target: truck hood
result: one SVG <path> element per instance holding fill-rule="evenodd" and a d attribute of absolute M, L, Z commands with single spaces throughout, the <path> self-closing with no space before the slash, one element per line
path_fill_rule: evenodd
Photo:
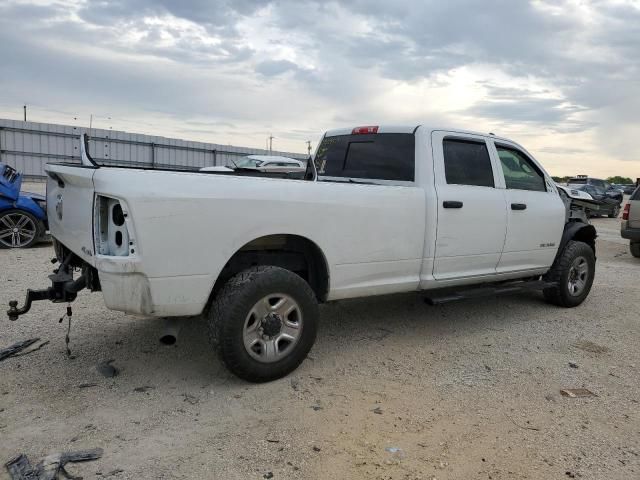
<path fill-rule="evenodd" d="M 577 205 L 584 208 L 591 208 L 600 204 L 600 202 L 594 200 L 592 196 L 586 192 L 580 190 L 574 189 L 569 186 L 565 186 L 556 184 L 557 188 L 562 190 L 567 196 L 570 200 L 572 204 Z"/>
<path fill-rule="evenodd" d="M 0 162 L 0 196 L 4 197 L 15 202 L 19 198 L 22 181 L 22 174 L 18 172 L 10 166 Z"/>

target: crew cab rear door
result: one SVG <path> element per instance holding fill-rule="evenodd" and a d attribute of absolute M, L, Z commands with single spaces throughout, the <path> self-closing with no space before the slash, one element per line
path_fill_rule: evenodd
<path fill-rule="evenodd" d="M 504 192 L 507 208 L 507 233 L 503 252 L 497 269 L 498 273 L 543 269 L 551 266 L 556 255 L 563 231 L 565 220 L 565 207 L 552 181 L 546 177 L 540 166 L 522 148 L 508 142 L 496 139 L 497 140 L 488 142 L 496 147 L 492 152 L 498 159 L 505 188 Z"/>
<path fill-rule="evenodd" d="M 444 131 L 434 131 L 432 134 L 435 186 L 437 197 L 437 231 L 433 275 L 436 280 L 453 280 L 479 276 L 494 275 L 503 248 L 506 231 L 506 207 L 502 189 L 497 188 L 496 166 L 489 153 L 487 141 L 483 136 Z"/>

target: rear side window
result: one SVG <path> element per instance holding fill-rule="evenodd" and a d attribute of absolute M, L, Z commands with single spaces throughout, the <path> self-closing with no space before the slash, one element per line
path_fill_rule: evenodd
<path fill-rule="evenodd" d="M 513 189 L 545 192 L 546 189 L 544 177 L 537 166 L 523 153 L 518 150 L 500 145 L 496 146 L 501 163 L 507 189 Z"/>
<path fill-rule="evenodd" d="M 322 141 L 315 158 L 316 168 L 320 176 L 370 179 L 379 180 L 414 181 L 415 177 L 415 138 L 413 134 L 382 133 L 376 134 L 346 135 L 326 137 Z"/>
<path fill-rule="evenodd" d="M 445 173 L 447 184 L 468 185 L 490 187 L 494 187 L 494 180 L 492 167 L 487 147 L 485 142 L 480 142 L 455 139 L 444 139 L 443 144 Z"/>

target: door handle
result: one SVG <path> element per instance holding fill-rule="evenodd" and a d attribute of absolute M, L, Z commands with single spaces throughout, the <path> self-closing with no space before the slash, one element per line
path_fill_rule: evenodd
<path fill-rule="evenodd" d="M 463 207 L 463 202 L 459 201 L 443 201 L 443 207 L 446 208 L 456 208 L 458 209 Z"/>
<path fill-rule="evenodd" d="M 525 210 L 527 207 L 527 205 L 523 203 L 512 203 L 511 205 L 511 209 L 514 210 Z"/>

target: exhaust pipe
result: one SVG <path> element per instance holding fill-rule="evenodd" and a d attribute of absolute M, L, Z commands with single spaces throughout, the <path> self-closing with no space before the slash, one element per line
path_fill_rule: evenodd
<path fill-rule="evenodd" d="M 160 342 L 165 345 L 174 345 L 177 341 L 180 331 L 183 325 L 184 319 L 172 317 L 164 318 L 163 332 L 160 338 Z"/>

